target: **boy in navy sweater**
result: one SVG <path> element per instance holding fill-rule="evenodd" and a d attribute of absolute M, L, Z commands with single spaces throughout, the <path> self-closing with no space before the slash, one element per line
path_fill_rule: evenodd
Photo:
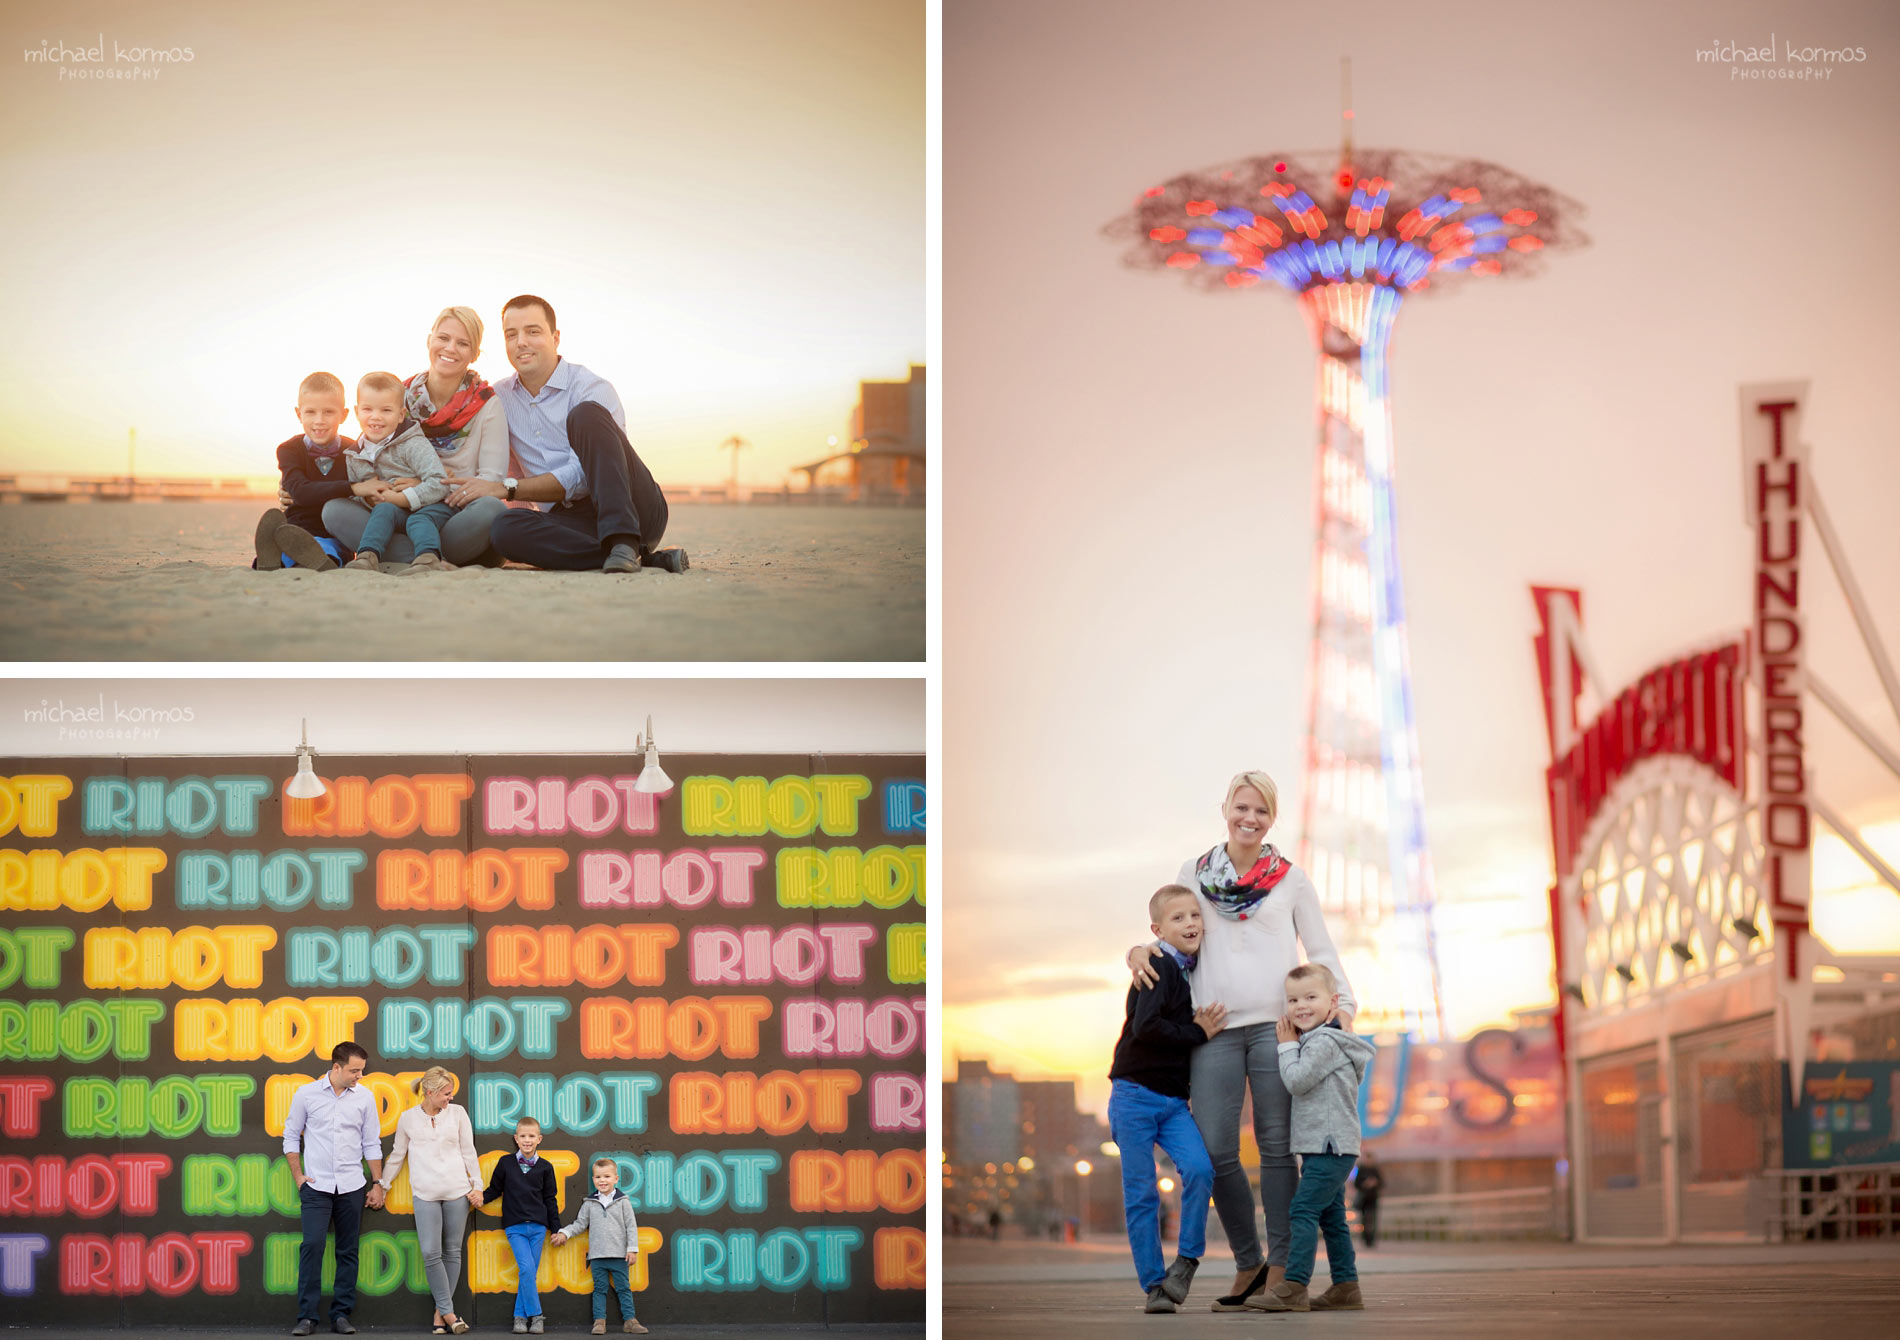
<path fill-rule="evenodd" d="M 517 1123 L 515 1131 L 516 1152 L 503 1156 L 495 1166 L 485 1197 L 501 1197 L 503 1229 L 518 1266 L 518 1281 L 512 1333 L 543 1334 L 545 1324 L 537 1289 L 538 1270 L 548 1235 L 559 1230 L 559 1180 L 551 1166 L 536 1153 L 543 1136 L 540 1125 L 533 1117 L 522 1117 Z"/>
<path fill-rule="evenodd" d="M 338 433 L 346 414 L 343 383 L 331 373 L 319 372 L 306 377 L 298 389 L 297 416 L 305 432 L 280 444 L 276 450 L 281 493 L 289 497 L 288 509 L 270 508 L 260 519 L 254 535 L 255 557 L 253 567 L 263 571 L 298 565 L 320 571 L 335 569 L 344 557 L 341 547 L 322 525 L 321 512 L 326 501 L 351 495 L 352 487 L 340 452 L 355 444 Z"/>
<path fill-rule="evenodd" d="M 1220 1031 L 1228 1011 L 1217 1003 L 1194 1009 L 1187 975 L 1194 967 L 1203 935 L 1198 893 L 1184 886 L 1169 884 L 1150 898 L 1151 923 L 1164 953 L 1154 961 L 1159 980 L 1151 990 L 1131 985 L 1126 1004 L 1126 1020 L 1115 1050 L 1108 1117 L 1122 1165 L 1126 1227 L 1140 1283 L 1147 1295 L 1145 1312 L 1173 1312 L 1186 1297 L 1205 1245 L 1205 1225 L 1213 1179 L 1212 1164 L 1188 1106 L 1191 1050 Z M 1182 1210 L 1176 1260 L 1163 1272 L 1153 1147 L 1158 1143 L 1182 1177 Z"/>

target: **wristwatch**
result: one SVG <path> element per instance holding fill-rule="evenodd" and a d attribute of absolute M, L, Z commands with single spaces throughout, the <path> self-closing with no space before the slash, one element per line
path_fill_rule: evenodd
<path fill-rule="evenodd" d="M 516 492 L 519 481 L 513 477 L 509 477 L 504 479 L 507 500 L 512 501 L 516 499 Z"/>

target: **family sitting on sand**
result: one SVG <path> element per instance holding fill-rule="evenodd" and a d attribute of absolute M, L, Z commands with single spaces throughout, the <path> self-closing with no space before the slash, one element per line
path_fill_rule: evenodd
<path fill-rule="evenodd" d="M 298 387 L 297 416 L 305 431 L 277 447 L 281 506 L 265 512 L 256 529 L 254 568 L 381 571 L 405 562 L 407 574 L 513 561 L 541 568 L 632 573 L 645 566 L 681 573 L 688 565 L 684 550 L 656 548 L 669 519 L 666 498 L 626 437 L 624 411 L 612 384 L 558 355 L 560 337 L 552 306 L 539 296 L 521 294 L 502 308 L 503 334 L 514 373 L 490 387 L 470 366 L 480 353 L 484 323 L 473 309 L 456 305 L 439 313 L 427 342 L 429 366 L 406 381 L 388 372 L 369 372 L 357 382 L 355 411 L 361 435 L 356 443 L 338 433 L 346 416 L 343 382 L 328 372 L 312 373 Z"/>

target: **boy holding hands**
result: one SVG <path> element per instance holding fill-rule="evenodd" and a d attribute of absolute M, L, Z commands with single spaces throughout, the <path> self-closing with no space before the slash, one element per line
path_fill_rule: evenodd
<path fill-rule="evenodd" d="M 617 1294 L 625 1333 L 644 1334 L 648 1330 L 636 1320 L 628 1272 L 638 1258 L 638 1227 L 631 1200 L 617 1188 L 618 1167 L 614 1159 L 604 1157 L 593 1160 L 592 1179 L 597 1192 L 584 1200 L 573 1222 L 555 1233 L 550 1242 L 557 1246 L 582 1233 L 589 1235 L 588 1260 L 594 1283 L 592 1334 L 605 1334 L 607 1297 L 610 1290 Z"/>
<path fill-rule="evenodd" d="M 1181 885 L 1168 885 L 1150 898 L 1151 924 L 1163 952 L 1154 965 L 1159 979 L 1151 990 L 1131 985 L 1126 1002 L 1126 1018 L 1111 1068 L 1112 1089 L 1108 1112 L 1112 1136 L 1121 1153 L 1126 1227 L 1140 1283 L 1147 1295 L 1146 1313 L 1173 1312 L 1186 1297 L 1205 1245 L 1205 1224 L 1213 1180 L 1213 1167 L 1188 1107 L 1191 1050 L 1221 1030 L 1227 1011 L 1218 1003 L 1194 1010 L 1187 974 L 1196 962 L 1203 930 L 1198 893 Z M 1176 1260 L 1163 1272 L 1153 1148 L 1158 1143 L 1182 1176 L 1182 1211 Z"/>
<path fill-rule="evenodd" d="M 1363 1309 L 1344 1201 L 1344 1188 L 1360 1150 L 1359 1088 L 1375 1053 L 1371 1042 L 1341 1028 L 1336 1022 L 1339 1000 L 1333 974 L 1322 964 L 1308 962 L 1292 970 L 1286 978 L 1286 1006 L 1277 1022 L 1279 1075 L 1292 1096 L 1290 1151 L 1301 1156 L 1300 1180 L 1289 1210 L 1290 1240 L 1285 1279 L 1248 1301 L 1246 1306 L 1265 1311 L 1354 1310 Z M 1325 1293 L 1308 1298 L 1319 1234 L 1325 1237 L 1331 1283 Z"/>

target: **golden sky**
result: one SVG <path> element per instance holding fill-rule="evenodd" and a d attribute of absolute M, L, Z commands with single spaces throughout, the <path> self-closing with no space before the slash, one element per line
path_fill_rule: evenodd
<path fill-rule="evenodd" d="M 1541 776 L 1548 759 L 1534 652 L 1533 582 L 1582 588 L 1585 636 L 1614 689 L 1680 652 L 1736 634 L 1748 622 L 1752 554 L 1742 511 L 1737 385 L 1808 376 L 1814 470 L 1891 652 L 1900 649 L 1900 462 L 1891 422 L 1898 274 L 1886 264 L 1900 189 L 1888 167 L 1900 118 L 1900 13 L 1890 6 L 1781 0 L 1564 7 L 1471 0 L 1452 9 L 1375 0 L 1321 22 L 1313 6 L 1225 0 L 1168 12 L 1134 0 L 1038 6 L 967 0 L 945 8 L 945 418 L 955 454 L 945 486 L 944 688 L 946 1053 L 1083 1078 L 1098 1100 L 1122 1013 L 1123 951 L 1146 934 L 1145 897 L 1222 836 L 1216 808 L 1232 772 L 1262 766 L 1281 782 L 1280 844 L 1297 843 L 1313 547 L 1313 351 L 1296 304 L 1272 288 L 1214 294 L 1120 263 L 1125 244 L 1100 233 L 1146 189 L 1183 172 L 1255 154 L 1338 145 L 1340 57 L 1352 56 L 1358 143 L 1489 159 L 1582 201 L 1589 248 L 1552 258 L 1544 274 L 1407 300 L 1394 329 L 1391 372 L 1398 524 L 1445 1003 L 1459 1034 L 1552 999 L 1546 896 L 1551 866 Z M 1900 858 L 1900 786 L 1816 709 L 1809 753 L 1821 795 Z M 1820 560 L 1805 592 L 1814 666 L 1899 749 L 1900 730 Z M 1825 81 L 1754 83 L 1694 54 L 1719 42 L 1767 43 L 1864 48 Z M 1863 892 L 1817 907 L 1816 927 L 1841 948 L 1900 943 L 1900 897 Z M 1866 869 L 1823 842 L 1816 883 L 1865 888 Z"/>
<path fill-rule="evenodd" d="M 0 357 L 0 469 L 115 473 L 125 468 L 127 427 L 137 426 L 140 473 L 270 473 L 274 445 L 294 432 L 295 386 L 309 370 L 417 372 L 433 316 L 446 305 L 471 305 L 491 324 L 478 369 L 493 382 L 510 371 L 497 331 L 500 303 L 523 290 L 555 304 L 564 355 L 613 381 L 628 411 L 628 434 L 664 482 L 724 480 L 731 459 L 716 444 L 735 432 L 754 444 L 740 462 L 743 479 L 773 485 L 843 432 L 861 378 L 899 378 L 924 357 L 924 36 L 922 0 L 706 0 L 702 3 L 249 4 L 7 5 L 0 20 L 0 50 L 103 47 L 104 67 L 157 70 L 151 79 L 60 79 L 88 65 L 9 60 L 0 79 L 0 170 L 8 184 L 0 283 L 23 326 Z M 117 61 L 132 48 L 190 49 L 189 61 Z"/>

